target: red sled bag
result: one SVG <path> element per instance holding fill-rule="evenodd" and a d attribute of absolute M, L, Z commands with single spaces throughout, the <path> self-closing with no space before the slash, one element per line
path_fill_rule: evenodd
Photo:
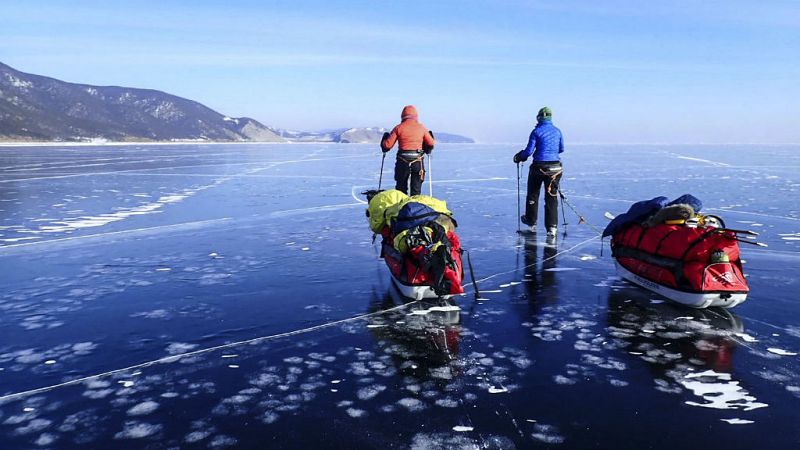
<path fill-rule="evenodd" d="M 406 254 L 402 254 L 387 242 L 394 241 L 390 231 L 384 230 L 389 238 L 384 238 L 382 248 L 383 257 L 393 276 L 398 280 L 407 285 L 422 285 L 431 286 L 438 295 L 451 295 L 462 294 L 464 290 L 462 284 L 464 273 L 462 261 L 462 251 L 459 238 L 454 232 L 440 229 L 441 235 L 438 240 L 441 244 L 433 252 L 430 245 L 418 245 L 410 248 Z M 433 226 L 430 222 L 425 226 Z"/>
<path fill-rule="evenodd" d="M 749 292 L 748 287 L 743 275 L 738 242 L 735 233 L 711 227 L 690 227 L 683 225 L 661 224 L 649 227 L 634 223 L 616 232 L 612 238 L 612 249 L 613 255 L 621 265 L 631 272 L 646 279 L 671 288 L 691 292 Z"/>

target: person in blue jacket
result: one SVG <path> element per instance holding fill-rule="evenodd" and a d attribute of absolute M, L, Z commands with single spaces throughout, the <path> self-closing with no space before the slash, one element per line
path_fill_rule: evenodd
<path fill-rule="evenodd" d="M 530 167 L 527 184 L 527 192 L 525 214 L 520 217 L 522 223 L 529 226 L 531 231 L 535 231 L 537 222 L 539 197 L 542 184 L 546 187 L 544 195 L 545 201 L 545 226 L 548 236 L 555 237 L 557 232 L 559 183 L 562 175 L 562 166 L 560 160 L 560 155 L 564 150 L 562 132 L 552 124 L 552 110 L 548 107 L 542 107 L 537 114 L 537 124 L 531 133 L 526 148 L 514 155 L 513 161 L 518 164 L 527 160 L 532 154 L 532 163 Z"/>

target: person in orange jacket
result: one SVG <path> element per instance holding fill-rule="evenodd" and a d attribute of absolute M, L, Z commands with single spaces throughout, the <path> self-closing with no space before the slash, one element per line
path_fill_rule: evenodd
<path fill-rule="evenodd" d="M 401 116 L 401 123 L 395 127 L 390 133 L 385 133 L 381 141 L 381 149 L 385 154 L 398 142 L 398 149 L 395 167 L 395 173 L 396 189 L 409 194 L 409 180 L 410 178 L 410 195 L 420 195 L 422 183 L 424 179 L 424 167 L 423 160 L 424 154 L 430 154 L 434 147 L 435 141 L 433 134 L 422 124 L 418 120 L 418 114 L 416 108 L 412 105 L 408 105 L 403 108 Z"/>

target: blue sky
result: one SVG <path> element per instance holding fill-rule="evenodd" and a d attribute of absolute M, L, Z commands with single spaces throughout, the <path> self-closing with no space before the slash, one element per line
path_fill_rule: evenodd
<path fill-rule="evenodd" d="M 20 70 L 82 83 L 154 88 L 199 101 L 227 115 L 253 117 L 270 126 L 297 129 L 395 125 L 403 105 L 413 103 L 420 109 L 420 118 L 430 129 L 469 135 L 483 142 L 519 142 L 523 146 L 540 106 L 549 105 L 568 142 L 737 143 L 800 143 L 800 3 L 793 1 L 677 1 L 661 2 L 613 1 L 441 1 L 437 2 L 299 1 L 19 2 L 3 4 L 0 32 L 0 61 Z"/>

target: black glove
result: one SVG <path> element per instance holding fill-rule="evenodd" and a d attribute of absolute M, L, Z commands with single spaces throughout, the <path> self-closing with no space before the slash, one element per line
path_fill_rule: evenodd
<path fill-rule="evenodd" d="M 430 145 L 426 145 L 423 140 L 423 149 L 424 153 L 429 155 L 432 151 L 434 147 L 435 146 Z M 435 139 L 432 131 L 429 130 L 428 133 L 431 137 Z"/>
<path fill-rule="evenodd" d="M 381 140 L 380 145 L 382 152 L 385 153 L 389 151 L 391 149 L 384 146 L 385 141 L 390 137 L 390 133 L 386 132 L 384 132 L 384 133 Z"/>
<path fill-rule="evenodd" d="M 514 155 L 513 160 L 514 163 L 519 164 L 521 162 L 520 157 L 520 156 L 518 153 Z"/>

